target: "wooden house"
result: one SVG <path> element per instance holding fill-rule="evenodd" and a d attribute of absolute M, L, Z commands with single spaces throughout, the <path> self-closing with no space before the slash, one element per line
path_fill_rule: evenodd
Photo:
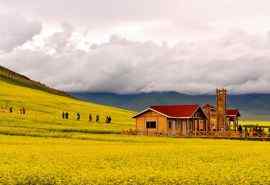
<path fill-rule="evenodd" d="M 207 121 L 207 117 L 202 109 L 199 105 L 193 104 L 195 105 L 168 105 L 152 106 L 139 113 L 132 118 L 136 118 L 136 129 L 138 134 L 149 135 L 181 135 L 185 136 L 192 135 L 196 135 L 197 132 L 202 131 L 206 131 L 210 128 Z"/>
<path fill-rule="evenodd" d="M 167 135 L 190 136 L 199 136 L 212 134 L 215 135 L 224 134 L 228 131 L 237 131 L 238 126 L 238 120 L 240 116 L 240 113 L 238 109 L 227 109 L 227 89 L 217 89 L 216 92 L 217 93 L 216 100 L 216 107 L 209 104 L 204 105 L 202 108 L 197 104 L 187 105 L 168 105 L 152 106 L 139 113 L 132 118 L 136 118 L 136 131 L 138 134 L 149 135 Z"/>

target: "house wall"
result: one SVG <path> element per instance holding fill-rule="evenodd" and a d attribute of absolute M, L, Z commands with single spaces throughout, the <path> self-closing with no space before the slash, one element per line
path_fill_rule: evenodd
<path fill-rule="evenodd" d="M 150 110 L 149 111 L 141 115 L 136 118 L 136 127 L 137 131 L 142 132 L 146 132 L 148 130 L 150 132 L 154 131 L 159 132 L 166 133 L 167 131 L 167 118 L 164 116 Z M 155 129 L 146 129 L 146 122 L 149 121 L 156 121 L 157 125 L 157 128 Z"/>
<path fill-rule="evenodd" d="M 210 130 L 214 130 L 217 129 L 218 126 L 217 123 L 216 111 L 211 111 L 210 114 L 209 123 L 210 121 Z"/>

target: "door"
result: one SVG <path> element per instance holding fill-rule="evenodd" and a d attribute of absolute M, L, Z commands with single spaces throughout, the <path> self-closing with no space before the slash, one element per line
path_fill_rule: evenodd
<path fill-rule="evenodd" d="M 187 121 L 185 120 L 183 120 L 181 121 L 182 125 L 182 135 L 186 135 L 187 131 Z"/>

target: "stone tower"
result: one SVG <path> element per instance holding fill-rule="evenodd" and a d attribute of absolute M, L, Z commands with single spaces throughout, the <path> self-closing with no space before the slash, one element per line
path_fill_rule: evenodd
<path fill-rule="evenodd" d="M 225 89 L 217 89 L 216 92 L 216 118 L 217 130 L 222 131 L 224 131 L 226 129 L 225 126 L 226 123 L 225 122 L 226 117 L 225 117 L 226 112 L 227 96 L 227 90 Z"/>

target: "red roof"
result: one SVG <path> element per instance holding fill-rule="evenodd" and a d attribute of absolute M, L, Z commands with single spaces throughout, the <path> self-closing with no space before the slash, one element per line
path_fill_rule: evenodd
<path fill-rule="evenodd" d="M 240 116 L 240 113 L 238 109 L 227 109 L 226 111 L 226 115 L 229 116 Z"/>
<path fill-rule="evenodd" d="M 193 113 L 199 108 L 199 105 L 164 105 L 160 106 L 151 106 L 150 108 L 155 110 L 166 115 L 170 117 L 192 117 Z"/>
<path fill-rule="evenodd" d="M 166 105 L 152 106 L 149 108 L 145 110 L 134 116 L 134 118 L 150 110 L 152 110 L 160 113 L 168 117 L 181 118 L 187 118 L 192 117 L 196 110 L 197 110 L 201 107 L 199 105 L 195 104 L 191 105 Z"/>

